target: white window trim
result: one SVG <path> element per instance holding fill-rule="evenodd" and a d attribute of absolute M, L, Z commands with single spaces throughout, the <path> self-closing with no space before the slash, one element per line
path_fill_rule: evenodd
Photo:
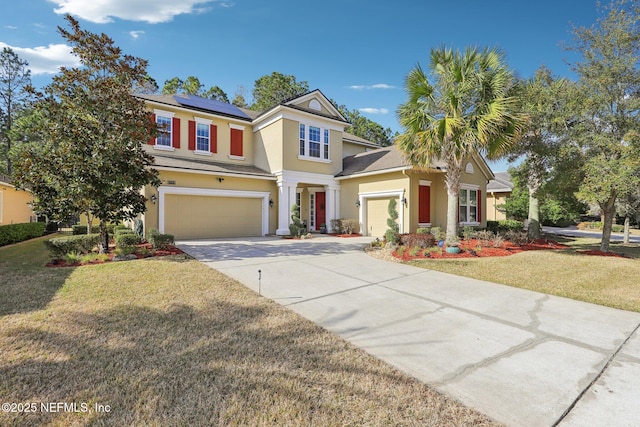
<path fill-rule="evenodd" d="M 210 152 L 211 146 L 211 138 L 212 138 L 210 126 L 213 122 L 210 120 L 194 116 L 194 120 L 196 124 L 196 134 L 195 136 L 196 140 L 195 142 L 196 146 L 196 150 L 193 150 L 195 154 L 211 156 L 213 154 Z M 208 150 L 199 150 L 197 147 L 197 141 L 198 137 L 197 132 L 197 124 L 206 125 L 208 128 L 209 135 L 208 138 Z"/>
<path fill-rule="evenodd" d="M 166 117 L 170 119 L 171 123 L 170 142 L 170 146 L 162 145 L 157 145 L 157 136 L 154 140 L 154 146 L 153 144 L 154 149 L 162 150 L 167 151 L 175 151 L 175 148 L 173 146 L 173 124 L 172 120 L 176 114 L 174 112 L 166 111 L 167 110 L 154 109 L 154 113 L 156 116 L 156 124 L 158 116 Z"/>
<path fill-rule="evenodd" d="M 245 130 L 245 126 L 229 123 L 229 128 L 232 129 L 240 130 L 244 131 Z"/>
<path fill-rule="evenodd" d="M 460 187 L 460 190 L 471 190 L 476 191 L 480 190 L 480 186 L 479 185 L 471 184 L 466 184 L 462 183 Z M 470 221 L 464 222 L 460 221 L 458 225 L 467 226 L 479 226 L 481 222 L 475 221 Z M 476 208 L 477 210 L 481 209 L 481 207 L 479 202 L 476 198 Z M 460 206 L 460 200 L 458 204 L 458 210 Z M 467 204 L 467 209 L 468 209 L 469 204 L 468 206 Z M 467 210 L 467 215 L 469 213 Z M 477 211 L 476 213 L 476 218 L 477 216 Z"/>
<path fill-rule="evenodd" d="M 244 161 L 245 159 L 245 157 L 244 156 L 228 155 L 228 158 L 232 160 L 239 160 Z"/>
<path fill-rule="evenodd" d="M 300 121 L 298 124 L 296 151 L 298 154 L 298 159 L 301 160 L 310 161 L 329 164 L 332 163 L 331 156 L 332 143 L 331 142 L 331 128 L 316 122 Z M 310 149 L 310 145 L 309 134 L 311 125 L 312 126 L 320 129 L 320 157 L 314 157 L 309 155 Z M 305 155 L 300 155 L 300 128 L 299 130 L 300 125 L 305 125 Z M 329 131 L 328 154 L 328 158 L 324 158 L 324 133 L 325 129 Z"/>

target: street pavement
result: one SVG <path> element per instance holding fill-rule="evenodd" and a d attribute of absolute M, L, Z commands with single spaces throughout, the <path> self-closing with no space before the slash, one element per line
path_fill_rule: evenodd
<path fill-rule="evenodd" d="M 557 227 L 543 226 L 543 232 L 567 236 L 580 237 L 589 237 L 601 239 L 603 234 L 599 231 L 590 231 L 578 230 L 576 226 L 562 227 Z M 611 241 L 623 241 L 623 233 L 611 233 Z M 630 235 L 630 243 L 640 243 L 640 236 Z"/>
<path fill-rule="evenodd" d="M 640 424 L 640 313 L 629 312 L 376 259 L 362 251 L 370 239 L 319 236 L 309 240 L 292 240 L 269 237 L 177 242 L 180 248 L 205 264 L 234 278 L 253 290 L 283 305 L 379 358 L 498 421 L 513 426 L 627 426 Z"/>

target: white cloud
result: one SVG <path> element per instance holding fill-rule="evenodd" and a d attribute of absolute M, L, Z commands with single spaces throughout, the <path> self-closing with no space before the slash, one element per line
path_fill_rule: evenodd
<path fill-rule="evenodd" d="M 10 30 L 14 30 L 18 29 L 18 27 L 11 25 L 7 25 L 3 27 Z"/>
<path fill-rule="evenodd" d="M 171 21 L 176 16 L 183 14 L 201 13 L 207 10 L 206 5 L 218 0 L 90 0 L 48 0 L 51 2 L 57 4 L 59 8 L 54 8 L 54 12 L 58 14 L 70 14 L 95 23 L 106 23 L 113 22 L 113 18 L 117 18 L 132 21 L 140 21 L 154 24 Z M 228 7 L 232 4 L 227 2 L 222 7 Z"/>
<path fill-rule="evenodd" d="M 389 110 L 385 108 L 372 108 L 368 107 L 366 108 L 362 108 L 358 109 L 358 111 L 369 114 L 388 114 Z"/>
<path fill-rule="evenodd" d="M 355 85 L 349 86 L 350 89 L 359 90 L 383 89 L 393 89 L 397 87 L 390 85 L 382 83 L 378 83 L 380 84 L 368 85 Z"/>
<path fill-rule="evenodd" d="M 71 53 L 72 47 L 62 44 L 51 44 L 47 46 L 41 46 L 33 48 L 23 48 L 10 46 L 0 41 L 0 49 L 7 47 L 11 48 L 21 59 L 28 62 L 32 75 L 45 74 L 54 74 L 58 73 L 60 67 L 64 66 L 69 67 L 76 67 L 80 65 L 80 62 L 76 56 Z"/>
<path fill-rule="evenodd" d="M 139 38 L 141 35 L 145 34 L 145 32 L 141 30 L 136 30 L 138 31 L 130 31 L 129 33 L 132 38 L 135 39 Z"/>

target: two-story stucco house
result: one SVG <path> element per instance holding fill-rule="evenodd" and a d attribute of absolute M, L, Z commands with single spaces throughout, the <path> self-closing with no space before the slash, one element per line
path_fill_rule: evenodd
<path fill-rule="evenodd" d="M 162 186 L 144 188 L 148 209 L 143 218 L 146 229 L 156 228 L 162 232 L 174 234 L 178 239 L 252 236 L 288 234 L 292 205 L 301 206 L 301 217 L 311 231 L 317 231 L 323 223 L 329 228 L 331 219 L 349 218 L 358 219 L 363 235 L 382 236 L 386 230 L 387 208 L 390 197 L 398 200 L 400 232 L 411 232 L 424 225 L 445 227 L 447 198 L 443 179 L 446 172 L 442 166 L 435 164 L 427 170 L 417 170 L 408 164 L 395 146 L 384 148 L 345 132 L 348 122 L 319 90 L 314 90 L 259 113 L 220 102 L 189 95 L 140 95 L 164 131 L 144 147 L 155 156 L 155 168 L 160 171 Z M 488 180 L 493 179 L 493 174 L 481 156 L 471 156 L 466 164 L 460 203 L 460 223 L 481 226 L 486 225 L 483 198 Z"/>

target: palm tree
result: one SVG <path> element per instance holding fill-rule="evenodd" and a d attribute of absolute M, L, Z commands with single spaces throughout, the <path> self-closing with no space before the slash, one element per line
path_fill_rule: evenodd
<path fill-rule="evenodd" d="M 506 153 L 517 137 L 523 122 L 523 116 L 516 111 L 518 98 L 508 95 L 514 80 L 504 61 L 504 55 L 496 49 L 467 48 L 463 53 L 442 47 L 437 49 L 432 49 L 430 61 L 431 82 L 419 64 L 406 77 L 405 88 L 409 99 L 397 109 L 398 118 L 405 131 L 396 142 L 411 164 L 419 168 L 427 168 L 433 159 L 439 159 L 445 162 L 447 170 L 445 181 L 448 195 L 447 225 L 447 242 L 457 239 L 458 196 L 464 159 L 473 153 L 478 152 L 494 158 Z"/>

